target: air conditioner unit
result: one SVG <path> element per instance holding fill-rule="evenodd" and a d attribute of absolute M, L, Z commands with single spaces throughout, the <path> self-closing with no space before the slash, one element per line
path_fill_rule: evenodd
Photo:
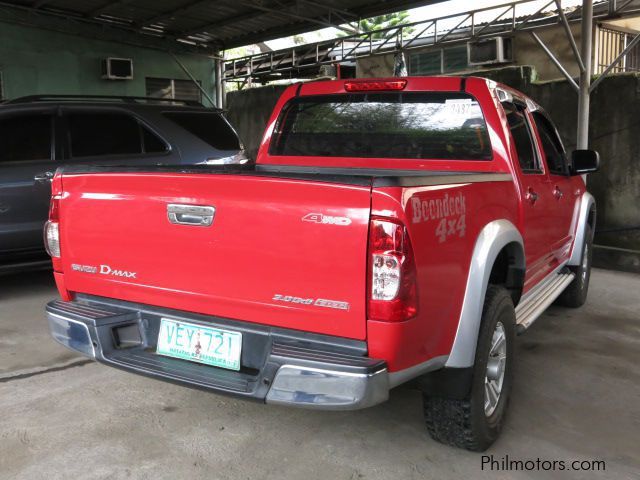
<path fill-rule="evenodd" d="M 495 64 L 513 62 L 512 38 L 506 37 L 491 37 L 467 43 L 468 65 L 475 66 Z"/>
<path fill-rule="evenodd" d="M 132 59 L 126 58 L 121 58 L 109 57 L 102 60 L 102 78 L 110 80 L 129 80 L 133 79 L 133 66 Z"/>

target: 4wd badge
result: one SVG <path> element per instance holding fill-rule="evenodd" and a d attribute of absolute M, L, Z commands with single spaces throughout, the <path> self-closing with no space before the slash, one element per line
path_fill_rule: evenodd
<path fill-rule="evenodd" d="M 302 218 L 303 221 L 315 223 L 328 225 L 332 225 L 347 226 L 351 224 L 351 219 L 345 217 L 324 215 L 320 213 L 309 213 Z"/>

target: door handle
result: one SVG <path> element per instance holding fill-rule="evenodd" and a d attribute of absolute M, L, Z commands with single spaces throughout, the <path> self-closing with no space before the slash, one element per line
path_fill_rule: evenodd
<path fill-rule="evenodd" d="M 49 171 L 45 171 L 37 174 L 34 177 L 34 181 L 38 183 L 42 183 L 49 182 L 53 179 L 54 175 L 54 172 Z"/>
<path fill-rule="evenodd" d="M 564 194 L 563 193 L 559 188 L 558 186 L 555 186 L 553 193 L 556 198 L 558 200 L 562 198 Z"/>
<path fill-rule="evenodd" d="M 203 226 L 207 227 L 212 225 L 216 210 L 214 206 L 204 206 L 177 204 L 169 204 L 167 207 L 167 214 L 169 222 L 173 224 L 197 226 Z"/>
<path fill-rule="evenodd" d="M 537 202 L 538 198 L 538 194 L 530 187 L 529 187 L 525 197 L 531 204 L 535 204 Z"/>

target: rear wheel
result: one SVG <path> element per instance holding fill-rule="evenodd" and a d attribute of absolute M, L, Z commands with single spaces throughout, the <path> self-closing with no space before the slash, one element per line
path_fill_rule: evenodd
<path fill-rule="evenodd" d="M 427 430 L 434 439 L 442 443 L 474 451 L 484 451 L 497 439 L 503 425 L 512 386 L 515 328 L 515 311 L 512 299 L 507 290 L 502 287 L 490 285 L 487 290 L 476 352 L 471 388 L 469 393 L 462 399 L 443 398 L 427 393 L 423 394 L 424 411 Z"/>
<path fill-rule="evenodd" d="M 558 298 L 556 303 L 563 306 L 573 308 L 577 308 L 583 305 L 586 301 L 590 278 L 592 254 L 593 234 L 591 227 L 587 224 L 585 234 L 585 241 L 580 265 L 569 267 L 575 275 L 574 279 L 565 290 Z"/>

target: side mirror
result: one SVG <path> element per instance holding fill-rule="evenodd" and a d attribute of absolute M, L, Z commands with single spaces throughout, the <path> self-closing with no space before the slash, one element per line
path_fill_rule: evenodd
<path fill-rule="evenodd" d="M 598 152 L 594 150 L 574 150 L 571 154 L 571 163 L 570 167 L 571 175 L 579 175 L 594 172 L 598 170 L 600 161 Z"/>

